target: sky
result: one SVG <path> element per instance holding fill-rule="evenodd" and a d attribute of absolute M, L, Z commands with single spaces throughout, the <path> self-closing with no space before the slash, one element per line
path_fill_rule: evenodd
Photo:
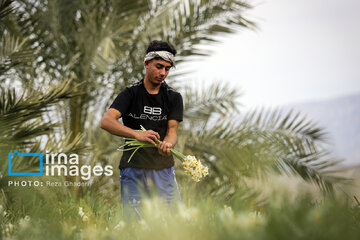
<path fill-rule="evenodd" d="M 256 22 L 259 28 L 255 31 L 244 29 L 235 34 L 222 38 L 221 42 L 210 47 L 214 52 L 211 56 L 195 62 L 187 63 L 196 71 L 191 74 L 191 79 L 200 83 L 207 84 L 215 80 L 225 81 L 232 86 L 240 89 L 243 93 L 240 101 L 245 108 L 279 106 L 297 103 L 324 100 L 354 94 L 360 92 L 360 0 L 265 0 L 261 2 L 257 2 L 255 7 L 247 12 L 248 18 Z"/>

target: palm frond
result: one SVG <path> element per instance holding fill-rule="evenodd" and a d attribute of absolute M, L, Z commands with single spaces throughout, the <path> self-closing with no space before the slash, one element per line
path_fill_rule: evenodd
<path fill-rule="evenodd" d="M 240 95 L 236 89 L 232 89 L 228 87 L 224 84 L 220 82 L 215 82 L 210 85 L 206 87 L 189 87 L 185 88 L 184 101 L 185 108 L 184 115 L 185 117 L 190 119 L 195 118 L 203 119 L 207 119 L 213 114 L 227 115 L 230 112 L 237 112 L 237 100 Z"/>
<path fill-rule="evenodd" d="M 78 94 L 74 89 L 71 89 L 71 80 L 63 82 L 60 86 L 53 86 L 44 93 L 41 91 L 33 91 L 23 92 L 19 97 L 14 88 L 5 90 L 6 89 L 1 88 L 0 109 L 0 130 L 2 133 L 0 139 L 3 144 L 6 142 L 15 143 L 22 145 L 27 145 L 35 141 L 36 137 L 49 133 L 53 130 L 54 124 L 48 121 L 44 122 L 41 118 L 43 113 L 50 110 L 50 107 L 54 104 L 65 99 L 68 99 Z"/>
<path fill-rule="evenodd" d="M 243 125 L 244 129 L 248 129 L 248 135 L 256 134 L 280 144 L 284 144 L 294 152 L 309 152 L 311 153 L 316 152 L 326 143 L 327 135 L 321 127 L 309 120 L 299 112 L 295 113 L 291 110 L 283 115 L 281 110 L 266 111 L 264 110 L 254 110 L 239 118 Z"/>
<path fill-rule="evenodd" d="M 316 126 L 316 124 L 301 117 L 299 113 L 295 114 L 291 112 L 284 114 L 277 110 L 277 111 L 264 113 L 264 111 L 255 112 L 251 112 L 240 118 L 233 115 L 226 117 L 227 121 L 223 121 L 223 118 L 219 118 L 213 122 L 208 121 L 206 127 L 200 128 L 183 129 L 182 134 L 186 134 L 185 152 L 189 151 L 198 156 L 211 166 L 211 170 L 218 176 L 226 175 L 235 181 L 241 181 L 242 177 L 266 178 L 267 174 L 277 172 L 281 174 L 294 174 L 302 178 L 307 181 L 313 182 L 326 192 L 331 192 L 335 184 L 343 183 L 346 179 L 327 172 L 331 169 L 334 169 L 339 162 L 331 158 L 329 154 L 322 145 L 324 140 L 325 133 L 322 129 Z"/>
<path fill-rule="evenodd" d="M 2 134 L 0 137 L 0 152 L 1 156 L 5 156 L 10 152 L 16 150 L 19 152 L 45 152 L 46 150 L 52 152 L 76 153 L 80 155 L 84 155 L 85 151 L 89 149 L 85 146 L 82 135 L 76 135 L 74 138 L 72 132 L 65 135 L 60 135 L 55 132 L 58 125 L 51 115 L 47 117 L 43 114 L 53 110 L 53 106 L 64 100 L 81 94 L 72 88 L 71 80 L 66 80 L 59 86 L 54 85 L 45 92 L 39 90 L 35 91 L 25 90 L 19 95 L 14 89 L 6 89 L 1 88 L 0 109 L 0 131 Z M 39 157 L 30 157 L 23 161 L 12 161 L 12 168 L 18 172 L 27 172 L 38 171 L 39 161 Z M 8 178 L 6 173 L 8 169 L 8 163 L 7 158 L 1 158 L 0 171 L 1 175 L 0 182 L 1 189 L 5 191 L 8 198 L 14 197 L 17 193 L 13 191 L 9 191 L 7 184 Z"/>
<path fill-rule="evenodd" d="M 7 16 L 15 10 L 14 1 L 10 0 L 1 0 L 0 5 L 0 19 L 2 20 L 0 25 L 0 76 L 17 65 L 27 63 L 33 60 L 33 52 L 29 48 L 27 44 L 28 38 L 22 37 L 13 29 L 14 25 L 13 21 L 3 21 Z"/>
<path fill-rule="evenodd" d="M 12 12 L 14 11 L 15 7 L 13 4 L 14 0 L 1 0 L 0 5 L 0 20 L 1 20 L 7 16 Z"/>
<path fill-rule="evenodd" d="M 153 4 L 149 14 L 145 15 L 140 19 L 141 25 L 135 30 L 133 40 L 139 43 L 146 45 L 150 39 L 162 39 L 170 41 L 180 49 L 179 54 L 181 56 L 207 55 L 207 52 L 195 47 L 200 43 L 204 44 L 214 42 L 216 42 L 216 35 L 235 32 L 238 27 L 253 27 L 256 25 L 244 17 L 244 11 L 252 7 L 244 1 L 233 0 L 203 1 L 179 0 L 177 1 L 152 1 Z M 179 63 L 183 60 L 179 58 Z"/>
<path fill-rule="evenodd" d="M 8 32 L 3 32 L 0 38 L 0 75 L 2 75 L 10 69 L 20 64 L 24 64 L 30 62 L 33 58 L 33 52 L 28 47 L 25 42 L 29 39 L 25 38 L 21 40 L 19 38 L 12 35 Z"/>

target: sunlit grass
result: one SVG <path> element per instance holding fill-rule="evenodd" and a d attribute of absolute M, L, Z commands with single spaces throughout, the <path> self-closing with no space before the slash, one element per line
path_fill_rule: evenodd
<path fill-rule="evenodd" d="M 72 196 L 45 199 L 28 199 L 28 201 L 36 201 L 36 206 L 19 209 L 7 208 L 5 204 L 0 206 L 1 239 L 359 239 L 360 233 L 360 208 L 339 197 L 320 197 L 312 191 L 302 189 L 294 197 L 290 191 L 284 190 L 278 191 L 274 190 L 262 204 L 253 204 L 252 199 L 235 198 L 230 205 L 226 202 L 207 196 L 202 192 L 203 197 L 199 198 L 199 193 L 195 194 L 191 188 L 181 188 L 188 193 L 183 195 L 183 200 L 172 209 L 167 208 L 162 204 L 162 200 L 157 198 L 148 198 L 143 201 L 142 208 L 142 220 L 129 221 L 122 216 L 121 202 L 113 201 L 87 193 L 77 201 Z M 274 188 L 273 184 L 269 184 L 269 188 Z"/>

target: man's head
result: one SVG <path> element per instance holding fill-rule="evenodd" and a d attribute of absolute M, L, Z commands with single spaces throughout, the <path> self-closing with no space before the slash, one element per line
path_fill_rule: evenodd
<path fill-rule="evenodd" d="M 146 70 L 146 77 L 154 84 L 160 84 L 167 76 L 171 67 L 173 67 L 175 63 L 175 59 L 174 58 L 177 52 L 175 48 L 170 44 L 166 42 L 160 41 L 155 40 L 150 43 L 146 51 L 146 55 L 144 59 L 144 62 Z"/>
<path fill-rule="evenodd" d="M 171 56 L 172 54 L 174 58 L 177 52 L 174 46 L 167 42 L 162 41 L 154 40 L 149 45 L 146 51 L 146 53 L 147 55 L 152 52 L 166 52 L 170 53 Z M 162 58 L 160 54 L 159 56 L 155 57 L 156 58 L 154 59 L 159 58 L 157 59 Z M 171 64 L 174 65 L 174 62 Z M 164 60 L 166 60 L 165 58 Z"/>

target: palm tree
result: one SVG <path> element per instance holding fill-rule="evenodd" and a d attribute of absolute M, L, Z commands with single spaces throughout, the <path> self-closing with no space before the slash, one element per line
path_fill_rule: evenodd
<path fill-rule="evenodd" d="M 8 154 L 16 150 L 19 152 L 44 152 L 44 149 L 54 152 L 74 153 L 83 154 L 86 149 L 82 135 L 78 134 L 75 138 L 71 138 L 70 134 L 60 136 L 57 132 L 60 126 L 50 113 L 57 104 L 63 104 L 70 99 L 79 95 L 75 85 L 72 83 L 71 79 L 64 79 L 61 84 L 52 84 L 46 91 L 40 90 L 33 90 L 25 86 L 20 90 L 7 86 L 12 83 L 1 82 L 0 89 L 0 156 L 2 156 L 0 162 L 0 186 L 2 193 L 0 200 L 8 203 L 15 204 L 19 203 L 19 194 L 21 195 L 23 191 L 9 188 L 8 181 L 18 180 L 17 177 L 8 177 Z M 6 23 L 7 18 L 15 11 L 11 0 L 6 0 L 0 2 L 0 15 L 2 34 L 0 37 L 1 44 L 0 46 L 1 60 L 0 64 L 1 74 L 4 80 L 11 79 L 10 73 L 18 67 L 27 64 L 33 53 L 27 46 L 27 38 L 20 35 L 16 36 L 11 30 Z M 12 161 L 12 169 L 18 172 L 25 172 L 38 171 L 39 163 L 39 157 L 30 157 L 25 161 Z M 15 196 L 18 201 L 13 201 Z"/>
<path fill-rule="evenodd" d="M 117 93 L 119 88 L 142 77 L 143 69 L 141 62 L 147 45 L 151 39 L 161 38 L 174 43 L 180 51 L 181 57 L 207 54 L 196 48 L 197 43 L 215 42 L 215 34 L 234 31 L 233 26 L 249 27 L 253 24 L 242 17 L 243 9 L 250 8 L 245 2 L 234 0 L 210 1 L 152 1 L 150 5 L 148 1 L 114 1 L 62 1 L 21 1 L 19 21 L 24 27 L 26 35 L 32 35 L 31 41 L 32 46 L 41 58 L 34 62 L 34 69 L 43 65 L 48 79 L 54 79 L 58 75 L 65 76 L 73 72 L 75 76 L 74 82 L 86 82 L 80 90 L 87 92 L 80 97 L 72 99 L 69 108 L 70 123 L 68 128 L 74 133 L 83 132 L 87 113 L 92 104 L 97 103 L 103 99 L 104 91 L 111 98 Z M 185 58 L 180 58 L 180 63 Z"/>
<path fill-rule="evenodd" d="M 230 199 L 241 194 L 252 197 L 255 192 L 246 185 L 246 179 L 262 179 L 266 181 L 267 177 L 272 174 L 284 174 L 298 176 L 306 181 L 313 182 L 325 193 L 332 193 L 336 187 L 349 181 L 334 174 L 339 160 L 333 159 L 327 150 L 327 136 L 324 130 L 316 124 L 299 113 L 291 111 L 283 113 L 280 109 L 270 110 L 261 109 L 239 114 L 236 101 L 239 95 L 238 91 L 231 89 L 223 84 L 216 83 L 206 88 L 187 91 L 184 98 L 185 102 L 185 113 L 186 119 L 180 134 L 180 146 L 183 152 L 191 153 L 197 156 L 210 166 L 212 173 L 209 180 L 198 185 L 198 192 L 206 188 L 213 196 L 222 198 L 226 197 Z"/>
<path fill-rule="evenodd" d="M 99 103 L 104 107 L 122 87 L 142 77 L 142 56 L 149 41 L 156 38 L 167 40 L 175 44 L 179 50 L 179 63 L 186 61 L 191 56 L 200 56 L 209 54 L 197 48 L 198 44 L 216 42 L 215 36 L 220 33 L 231 33 L 239 27 L 254 27 L 255 25 L 243 17 L 243 11 L 251 7 L 246 2 L 234 0 L 204 1 L 153 1 L 149 3 L 145 1 L 62 1 L 20 1 L 15 24 L 22 26 L 20 34 L 29 37 L 28 41 L 36 60 L 25 67 L 18 66 L 17 73 L 23 82 L 30 82 L 29 86 L 46 86 L 51 82 L 62 82 L 60 76 L 74 78 L 70 85 L 84 84 L 79 86 L 78 90 L 83 93 L 71 98 L 66 107 L 58 108 L 64 134 L 69 134 L 72 141 L 81 133 L 85 133 L 87 143 L 92 147 L 91 164 L 103 161 L 116 163 L 118 155 L 114 138 L 99 130 L 96 123 L 100 115 L 91 113 L 98 109 Z M 197 155 L 212 167 L 213 174 L 211 178 L 214 183 L 210 190 L 215 196 L 225 192 L 229 196 L 234 195 L 234 188 L 245 186 L 242 177 L 266 177 L 267 173 L 273 171 L 297 174 L 306 180 L 315 181 L 324 191 L 331 191 L 334 182 L 340 179 L 327 176 L 324 171 L 332 165 L 325 150 L 321 146 L 325 139 L 322 129 L 296 114 L 290 113 L 284 115 L 279 111 L 266 112 L 261 110 L 238 117 L 230 114 L 237 111 L 237 91 L 219 85 L 215 85 L 199 92 L 182 85 L 180 90 L 184 93 L 185 105 L 185 122 L 180 130 L 179 146 L 183 152 L 188 152 Z M 92 189 L 106 189 L 106 179 L 99 177 Z M 174 80 L 179 76 L 175 73 Z"/>
<path fill-rule="evenodd" d="M 98 106 L 99 102 L 108 102 L 124 86 L 141 78 L 143 71 L 142 60 L 145 49 L 150 40 L 160 38 L 174 43 L 179 50 L 180 62 L 184 61 L 186 56 L 205 55 L 208 54 L 197 48 L 197 44 L 215 42 L 215 35 L 222 33 L 230 33 L 239 27 L 250 27 L 254 24 L 243 17 L 243 11 L 251 7 L 244 2 L 239 0 L 171 1 L 156 0 L 150 2 L 141 0 L 73 1 L 20 1 L 17 21 L 23 28 L 22 34 L 30 37 L 29 41 L 36 55 L 36 59 L 33 63 L 31 72 L 27 69 L 18 72 L 24 81 L 31 81 L 33 86 L 40 86 L 56 80 L 61 76 L 65 77 L 74 76 L 74 84 L 86 82 L 78 89 L 86 94 L 72 98 L 67 108 L 61 109 L 64 122 L 65 132 L 71 132 L 73 136 L 85 132 L 84 128 L 88 121 L 88 113 L 96 109 L 92 106 Z"/>

